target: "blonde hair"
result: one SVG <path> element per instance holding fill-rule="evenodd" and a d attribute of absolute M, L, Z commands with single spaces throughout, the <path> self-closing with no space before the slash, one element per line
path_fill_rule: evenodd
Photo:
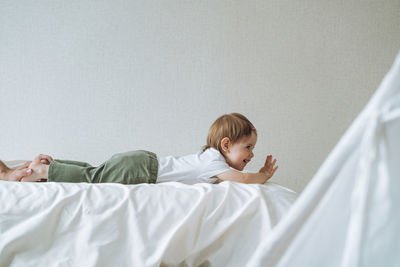
<path fill-rule="evenodd" d="M 243 115 L 238 113 L 231 113 L 220 116 L 211 126 L 209 130 L 205 146 L 203 146 L 203 152 L 207 149 L 212 147 L 218 150 L 222 153 L 221 142 L 222 138 L 228 137 L 232 143 L 239 141 L 242 137 L 249 136 L 253 131 L 256 135 L 258 133 L 252 123 Z"/>

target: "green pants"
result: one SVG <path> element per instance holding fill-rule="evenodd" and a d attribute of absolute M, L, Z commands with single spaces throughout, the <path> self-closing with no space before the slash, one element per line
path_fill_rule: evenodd
<path fill-rule="evenodd" d="M 158 163 L 157 156 L 153 153 L 148 151 L 138 150 L 114 155 L 108 160 L 97 167 L 93 167 L 87 163 L 74 161 L 62 160 L 55 160 L 50 163 L 48 174 L 48 182 L 71 182 L 78 183 L 82 182 L 93 183 L 115 183 L 128 184 L 151 183 L 155 183 L 157 179 L 158 169 Z"/>

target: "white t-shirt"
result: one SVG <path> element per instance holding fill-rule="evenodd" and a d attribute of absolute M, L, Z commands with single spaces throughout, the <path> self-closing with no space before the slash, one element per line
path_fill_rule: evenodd
<path fill-rule="evenodd" d="M 158 157 L 158 162 L 159 166 L 158 173 L 158 177 L 156 183 L 169 182 L 173 181 L 180 182 L 187 184 L 193 184 L 205 182 L 208 183 L 214 183 L 219 179 L 214 176 L 233 169 L 226 162 L 222 154 L 217 150 L 213 148 L 210 148 L 205 151 L 201 151 L 196 154 L 194 154 L 178 157 L 170 156 L 162 157 Z"/>

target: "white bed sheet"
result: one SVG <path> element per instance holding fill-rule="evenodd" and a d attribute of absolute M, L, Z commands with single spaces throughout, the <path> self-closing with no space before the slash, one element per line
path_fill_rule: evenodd
<path fill-rule="evenodd" d="M 288 210 L 296 197 L 296 193 L 279 185 L 271 183 L 264 185 L 248 185 L 230 182 L 224 182 L 220 184 L 206 184 L 188 185 L 176 183 L 130 185 L 110 184 L 26 183 L 0 181 L 0 266 L 245 266 L 262 240 L 267 238 L 271 230 Z"/>
<path fill-rule="evenodd" d="M 355 120 L 299 197 L 283 220 L 277 225 L 267 239 L 259 246 L 248 266 L 301 267 L 400 267 L 400 146 L 400 52 L 390 70 L 367 105 Z"/>

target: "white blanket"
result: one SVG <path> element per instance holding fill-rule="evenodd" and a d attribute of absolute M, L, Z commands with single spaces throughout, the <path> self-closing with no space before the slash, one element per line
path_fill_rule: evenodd
<path fill-rule="evenodd" d="M 285 217 L 257 249 L 248 266 L 301 267 L 400 267 L 400 52 L 391 69 L 370 101 L 334 149 Z"/>
<path fill-rule="evenodd" d="M 216 185 L 208 184 L 187 185 L 179 183 L 129 185 L 105 184 L 29 183 L 10 182 L 0 181 L 0 266 L 173 266 L 245 266 L 260 243 L 269 236 L 271 230 L 287 211 L 297 196 L 293 191 L 272 183 L 265 185 L 249 185 L 227 182 Z"/>

